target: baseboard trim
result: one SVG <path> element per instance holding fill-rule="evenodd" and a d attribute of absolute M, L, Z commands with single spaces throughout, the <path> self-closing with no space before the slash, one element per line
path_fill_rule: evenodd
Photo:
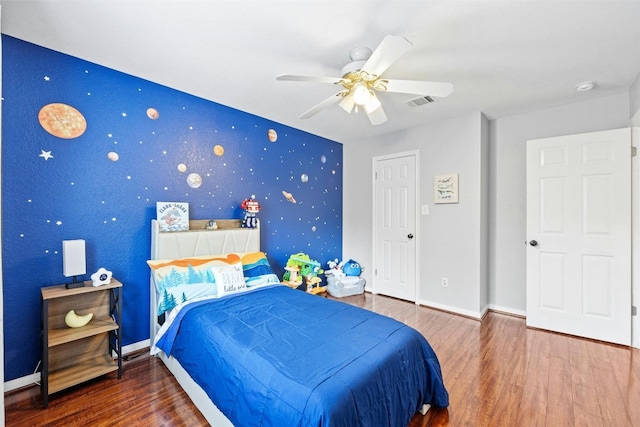
<path fill-rule="evenodd" d="M 488 311 L 499 313 L 516 317 L 525 318 L 526 320 L 526 311 L 518 310 L 502 306 L 494 305 L 489 304 L 491 305 L 488 306 Z"/>
<path fill-rule="evenodd" d="M 5 393 L 32 386 L 40 385 L 41 377 L 41 372 L 36 372 L 36 373 L 28 375 L 8 381 L 4 382 L 4 391 Z M 122 352 L 123 356 L 134 353 L 149 347 L 150 339 L 145 340 L 130 344 L 122 347 Z"/>
<path fill-rule="evenodd" d="M 431 308 L 450 313 L 470 318 L 477 320 L 482 320 L 487 310 L 486 308 L 481 311 L 475 312 L 467 310 L 461 309 L 458 307 L 450 306 L 425 300 L 420 300 L 419 305 Z"/>

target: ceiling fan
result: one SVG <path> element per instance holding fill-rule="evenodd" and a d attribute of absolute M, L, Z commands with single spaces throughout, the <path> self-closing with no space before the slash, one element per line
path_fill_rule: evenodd
<path fill-rule="evenodd" d="M 429 96 L 440 97 L 445 97 L 453 93 L 453 84 L 444 82 L 439 82 L 385 79 L 381 77 L 384 72 L 414 45 L 404 37 L 395 35 L 387 35 L 373 52 L 368 47 L 354 47 L 350 52 L 351 62 L 342 68 L 342 78 L 289 75 L 279 75 L 276 80 L 328 83 L 339 85 L 343 87 L 340 91 L 321 102 L 299 116 L 302 120 L 311 117 L 322 110 L 336 103 L 348 113 L 361 107 L 367 115 L 372 125 L 378 125 L 387 121 L 387 117 L 375 92 L 393 92 L 417 95 L 421 97 Z"/>

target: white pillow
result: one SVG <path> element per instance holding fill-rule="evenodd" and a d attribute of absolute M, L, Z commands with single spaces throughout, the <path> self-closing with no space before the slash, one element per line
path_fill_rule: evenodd
<path fill-rule="evenodd" d="M 217 289 L 218 297 L 228 294 L 244 291 L 247 287 L 243 273 L 243 269 L 241 261 L 233 264 L 219 267 L 217 266 L 211 268 L 214 276 Z"/>

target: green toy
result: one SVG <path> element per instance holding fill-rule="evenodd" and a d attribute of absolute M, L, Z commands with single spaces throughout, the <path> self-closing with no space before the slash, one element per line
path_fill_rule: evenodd
<path fill-rule="evenodd" d="M 291 255 L 286 265 L 286 270 L 283 276 L 283 282 L 290 284 L 296 283 L 301 285 L 304 277 L 307 281 L 311 281 L 311 280 L 324 272 L 321 268 L 321 263 L 311 259 L 307 254 L 301 253 L 296 253 L 298 254 Z M 291 278 L 291 271 L 295 271 L 297 267 L 299 274 L 295 274 Z"/>

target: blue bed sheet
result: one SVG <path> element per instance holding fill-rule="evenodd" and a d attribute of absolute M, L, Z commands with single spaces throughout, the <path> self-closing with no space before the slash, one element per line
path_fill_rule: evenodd
<path fill-rule="evenodd" d="M 315 296 L 283 286 L 274 286 L 235 296 L 193 304 L 186 307 L 170 328 L 178 331 L 164 347 L 164 352 L 174 356 L 217 406 L 237 426 L 346 426 L 407 426 L 412 416 L 425 403 L 440 407 L 448 407 L 448 394 L 443 383 L 439 362 L 432 348 L 420 333 L 398 321 L 348 304 Z"/>

